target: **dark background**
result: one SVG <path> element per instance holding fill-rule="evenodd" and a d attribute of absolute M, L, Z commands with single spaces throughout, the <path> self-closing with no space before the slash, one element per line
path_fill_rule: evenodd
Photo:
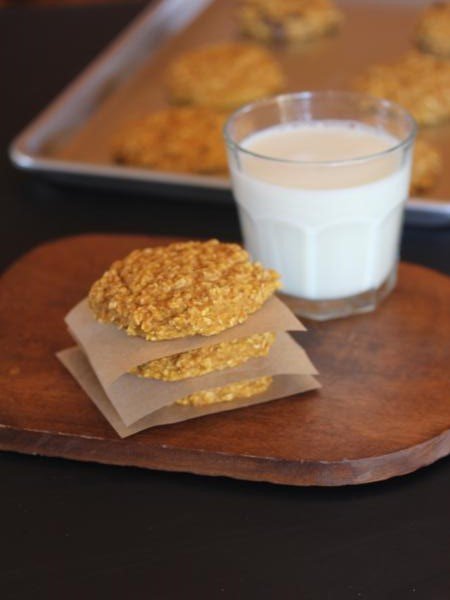
<path fill-rule="evenodd" d="M 4 453 L 0 455 L 0 598 L 130 598 L 201 598 L 404 599 L 448 600 L 450 596 L 450 463 L 448 458 L 414 474 L 382 483 L 337 489 L 294 488 L 79 463 Z M 239 230 L 234 207 L 185 201 L 189 193 L 180 188 L 178 200 L 155 194 L 137 195 L 60 186 L 19 174 L 10 166 L 5 150 L 8 143 L 89 61 L 143 6 L 142 2 L 106 6 L 41 8 L 18 5 L 0 10 L 1 141 L 0 188 L 1 215 L 0 222 L 1 258 L 3 267 L 41 241 L 75 233 L 99 231 L 152 233 L 239 239 Z M 450 229 L 406 227 L 402 247 L 402 258 L 450 273 Z"/>

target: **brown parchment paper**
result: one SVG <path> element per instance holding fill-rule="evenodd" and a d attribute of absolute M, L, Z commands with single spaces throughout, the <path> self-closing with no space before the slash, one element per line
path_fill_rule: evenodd
<path fill-rule="evenodd" d="M 113 406 L 126 426 L 129 426 L 152 412 L 170 404 L 192 393 L 224 386 L 230 383 L 266 376 L 271 376 L 281 374 L 317 374 L 316 370 L 303 349 L 285 332 L 279 332 L 273 345 L 268 355 L 264 357 L 254 358 L 236 367 L 213 372 L 202 376 L 171 382 L 139 377 L 131 374 L 124 374 L 108 386 L 102 386 Z"/>
<path fill-rule="evenodd" d="M 278 398 L 290 396 L 319 388 L 319 384 L 312 375 L 277 375 L 268 390 L 254 397 L 202 407 L 193 407 L 174 405 L 165 406 L 139 420 L 130 426 L 126 426 L 121 420 L 117 412 L 105 392 L 90 365 L 86 357 L 79 348 L 73 347 L 57 354 L 58 358 L 76 380 L 120 437 L 124 438 L 151 427 L 178 422 L 219 412 L 224 412 L 269 401 Z"/>
<path fill-rule="evenodd" d="M 304 331 L 305 328 L 285 304 L 275 296 L 266 301 L 261 308 L 243 323 L 213 336 L 194 336 L 165 341 L 149 342 L 142 338 L 128 335 L 113 325 L 98 323 L 90 310 L 86 299 L 82 301 L 69 312 L 65 320 L 71 334 L 86 354 L 102 386 L 107 387 L 132 368 L 151 360 L 208 345 L 216 344 L 269 331 Z"/>

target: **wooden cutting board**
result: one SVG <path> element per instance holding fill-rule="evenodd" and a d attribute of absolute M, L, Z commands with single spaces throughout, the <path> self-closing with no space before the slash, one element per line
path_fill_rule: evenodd
<path fill-rule="evenodd" d="M 151 429 L 121 441 L 55 357 L 56 352 L 72 344 L 62 319 L 69 309 L 85 295 L 90 285 L 113 260 L 138 247 L 174 241 L 169 239 L 128 236 L 87 235 L 59 240 L 35 249 L 12 266 L 1 279 L 0 318 L 2 368 L 0 376 L 0 449 L 81 460 L 298 485 L 335 485 L 365 483 L 409 473 L 450 453 L 450 278 L 418 266 L 402 263 L 397 289 L 375 313 L 324 323 L 305 322 L 309 330 L 300 340 L 320 372 L 321 390 L 268 403 L 173 425 Z"/>

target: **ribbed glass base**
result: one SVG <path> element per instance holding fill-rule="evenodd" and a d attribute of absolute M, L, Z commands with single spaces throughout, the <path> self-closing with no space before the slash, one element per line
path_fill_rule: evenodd
<path fill-rule="evenodd" d="M 284 294 L 280 294 L 281 298 L 293 311 L 296 315 L 310 319 L 322 321 L 349 316 L 362 313 L 370 312 L 376 309 L 383 299 L 392 291 L 395 286 L 397 278 L 397 264 L 384 282 L 378 288 L 369 290 L 357 295 L 340 299 L 326 300 L 312 300 L 295 297 Z"/>

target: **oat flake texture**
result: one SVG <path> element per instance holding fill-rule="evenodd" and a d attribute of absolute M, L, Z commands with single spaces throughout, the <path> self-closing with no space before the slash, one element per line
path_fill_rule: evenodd
<path fill-rule="evenodd" d="M 235 367 L 250 359 L 267 355 L 275 339 L 275 334 L 270 332 L 255 334 L 249 337 L 234 340 L 200 347 L 193 350 L 172 355 L 153 360 L 138 366 L 130 372 L 139 376 L 167 381 L 175 381 L 193 377 L 197 377 L 215 371 Z"/>
<path fill-rule="evenodd" d="M 433 125 L 450 119 L 450 61 L 416 51 L 410 51 L 396 61 L 389 64 L 371 66 L 367 71 L 355 84 L 356 88 L 367 93 L 396 102 L 408 110 L 420 125 Z"/>
<path fill-rule="evenodd" d="M 416 40 L 419 46 L 426 51 L 436 55 L 449 58 L 450 56 L 450 2 L 436 2 L 426 7 L 416 27 Z"/>
<path fill-rule="evenodd" d="M 243 34 L 265 42 L 276 42 L 280 41 L 293 42 L 308 42 L 338 29 L 344 20 L 343 14 L 332 0 L 243 0 L 238 4 L 237 13 L 237 21 Z"/>
<path fill-rule="evenodd" d="M 196 392 L 177 401 L 176 404 L 184 406 L 202 406 L 232 401 L 241 398 L 247 398 L 263 392 L 267 390 L 273 381 L 273 377 L 263 377 L 234 383 L 222 387 L 204 391 Z"/>
<path fill-rule="evenodd" d="M 259 263 L 250 261 L 247 252 L 238 245 L 210 240 L 206 242 L 184 242 L 132 251 L 126 258 L 114 262 L 98 281 L 93 284 L 88 296 L 89 305 L 97 320 L 104 323 L 112 323 L 132 335 L 141 336 L 148 340 L 164 340 L 200 334 L 206 336 L 213 335 L 243 322 L 263 304 L 280 285 L 279 276 L 275 271 L 265 268 Z"/>
<path fill-rule="evenodd" d="M 226 118 L 225 114 L 205 107 L 172 107 L 158 111 L 126 124 L 114 138 L 112 146 L 112 157 L 115 162 L 130 166 L 154 169 L 163 171 L 208 174 L 222 174 L 227 172 L 227 161 L 222 129 Z"/>
<path fill-rule="evenodd" d="M 183 54 L 170 65 L 166 82 L 170 101 L 177 104 L 192 104 L 212 107 L 223 110 L 232 109 L 246 103 L 281 91 L 284 85 L 284 77 L 280 65 L 268 50 L 255 44 L 230 42 L 202 46 Z"/>

